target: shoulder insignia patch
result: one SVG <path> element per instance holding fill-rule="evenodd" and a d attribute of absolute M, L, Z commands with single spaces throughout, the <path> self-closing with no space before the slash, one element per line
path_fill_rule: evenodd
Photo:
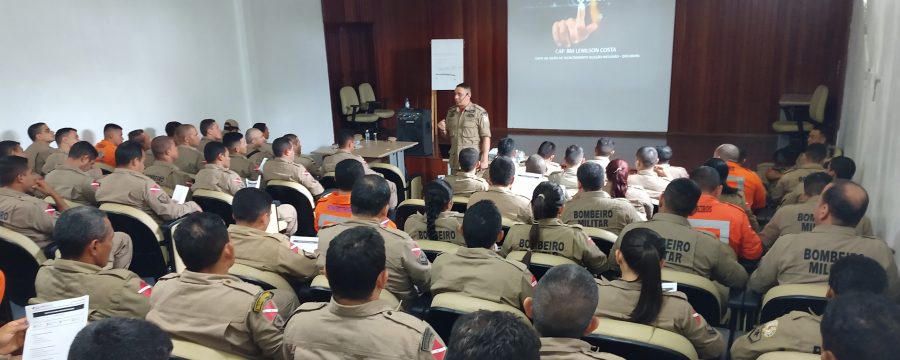
<path fill-rule="evenodd" d="M 257 297 L 253 307 L 253 312 L 259 313 L 265 308 L 265 303 L 269 300 L 275 295 L 270 291 L 262 291 Z"/>
<path fill-rule="evenodd" d="M 761 332 L 763 337 L 770 338 L 775 335 L 778 325 L 778 321 L 777 319 L 769 322 L 763 325 L 762 328 Z"/>
<path fill-rule="evenodd" d="M 152 290 L 152 286 L 151 286 L 144 281 L 142 279 L 139 284 L 139 288 L 140 288 L 137 293 L 147 298 L 151 297 Z"/>

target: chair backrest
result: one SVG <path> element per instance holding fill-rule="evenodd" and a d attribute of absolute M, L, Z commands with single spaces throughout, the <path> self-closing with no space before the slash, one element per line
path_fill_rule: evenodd
<path fill-rule="evenodd" d="M 574 261 L 564 257 L 538 252 L 532 252 L 531 262 L 528 266 L 530 271 L 538 280 L 551 268 L 555 266 L 567 264 L 578 264 Z M 525 251 L 513 251 L 508 254 L 506 258 L 510 260 L 515 260 L 521 262 L 527 252 Z"/>
<path fill-rule="evenodd" d="M 195 360 L 215 359 L 224 360 L 241 360 L 245 359 L 244 357 L 208 347 L 184 340 L 178 339 L 173 337 L 171 340 L 173 345 L 172 358 L 178 359 Z"/>
<path fill-rule="evenodd" d="M 448 242 L 444 241 L 426 240 L 416 240 L 416 243 L 419 247 L 426 255 L 428 257 L 429 261 L 434 262 L 437 256 L 443 253 L 454 253 L 462 246 Z"/>
<path fill-rule="evenodd" d="M 359 98 L 360 102 L 365 103 L 372 101 L 377 101 L 372 87 L 369 83 L 363 83 L 358 86 Z"/>
<path fill-rule="evenodd" d="M 336 181 L 335 172 L 328 172 L 324 174 L 323 174 L 321 178 L 319 180 L 320 183 L 324 189 L 335 189 L 337 188 Z"/>
<path fill-rule="evenodd" d="M 522 224 L 522 222 L 520 222 L 503 217 L 501 219 L 501 228 L 504 234 L 502 239 L 504 240 L 500 241 L 498 245 L 502 245 L 509 231 L 512 226 L 518 224 Z"/>
<path fill-rule="evenodd" d="M 451 210 L 461 213 L 464 213 L 468 207 L 469 199 L 468 197 L 460 196 L 453 196 L 452 199 L 453 204 Z"/>
<path fill-rule="evenodd" d="M 41 248 L 36 245 L 31 239 L 24 235 L 4 227 L 0 227 L 0 270 L 5 274 L 6 284 L 4 299 L 8 299 L 12 302 L 22 306 L 27 305 L 27 300 L 35 296 L 35 278 L 41 264 L 47 260 Z"/>
<path fill-rule="evenodd" d="M 582 339 L 598 347 L 603 351 L 611 353 L 630 359 L 688 360 L 695 360 L 699 359 L 697 352 L 689 340 L 679 334 L 666 330 L 646 325 L 605 318 L 601 318 L 597 329 L 591 334 Z"/>
<path fill-rule="evenodd" d="M 697 313 L 703 316 L 706 321 L 712 326 L 720 326 L 721 322 L 722 312 L 725 307 L 719 295 L 719 291 L 711 280 L 698 275 L 667 269 L 662 269 L 662 280 L 666 282 L 674 282 L 678 284 L 676 289 L 688 296 L 688 301 Z"/>
<path fill-rule="evenodd" d="M 385 179 L 395 184 L 397 191 L 398 202 L 404 201 L 406 197 L 407 181 L 406 183 L 405 174 L 397 166 L 385 163 L 371 163 L 369 165 L 370 169 L 384 176 Z"/>
<path fill-rule="evenodd" d="M 277 200 L 284 204 L 290 204 L 296 209 L 297 215 L 298 229 L 296 235 L 303 236 L 315 236 L 316 232 L 314 226 L 314 212 L 315 204 L 312 194 L 302 184 L 290 181 L 274 180 L 269 180 L 264 190 L 271 195 L 273 199 Z"/>
<path fill-rule="evenodd" d="M 815 354 L 797 352 L 787 351 L 777 351 L 765 353 L 759 356 L 756 360 L 819 360 L 821 355 Z"/>
<path fill-rule="evenodd" d="M 350 115 L 354 112 L 352 106 L 360 105 L 359 99 L 357 95 L 355 90 L 350 86 L 345 86 L 340 89 L 339 94 L 341 102 L 341 108 L 342 114 L 346 115 Z"/>
<path fill-rule="evenodd" d="M 817 313 L 823 313 L 827 303 L 826 294 L 828 287 L 827 283 L 817 283 L 815 284 L 788 284 L 775 286 L 765 294 L 761 303 L 760 318 L 761 323 L 767 322 L 795 310 L 804 311 L 810 309 Z"/>
<path fill-rule="evenodd" d="M 132 238 L 133 258 L 129 269 L 142 277 L 148 277 L 157 278 L 167 273 L 168 269 L 165 252 L 169 252 L 165 248 L 163 231 L 153 218 L 139 209 L 126 205 L 111 203 L 104 203 L 98 208 L 106 213 L 114 230 L 128 234 Z"/>
<path fill-rule="evenodd" d="M 247 282 L 260 286 L 265 290 L 278 289 L 293 292 L 293 288 L 287 280 L 279 274 L 273 272 L 261 270 L 239 263 L 234 263 L 229 270 L 229 273 L 238 277 Z"/>
<path fill-rule="evenodd" d="M 435 330 L 445 342 L 449 342 L 452 328 L 455 322 L 460 316 L 480 310 L 497 311 L 502 311 L 510 313 L 514 315 L 525 323 L 531 324 L 530 319 L 520 310 L 511 306 L 504 304 L 468 296 L 458 293 L 442 293 L 435 296 L 432 300 L 430 308 L 426 312 L 425 319 Z"/>
<path fill-rule="evenodd" d="M 598 247 L 602 251 L 610 257 L 614 256 L 609 252 L 617 240 L 618 236 L 611 232 L 603 229 L 590 227 L 583 227 L 582 229 L 585 234 L 589 236 Z"/>
<path fill-rule="evenodd" d="M 233 196 L 223 192 L 199 189 L 194 191 L 193 190 L 192 200 L 198 204 L 202 208 L 204 212 L 209 212 L 217 214 L 224 220 L 226 224 L 230 225 L 235 223 L 232 211 L 232 206 Z"/>
<path fill-rule="evenodd" d="M 397 225 L 399 229 L 403 230 L 405 226 L 405 222 L 408 217 L 418 212 L 425 213 L 425 205 L 424 200 L 420 199 L 408 199 L 401 202 L 397 207 L 395 217 Z"/>
<path fill-rule="evenodd" d="M 307 292 L 301 296 L 301 303 L 310 302 L 328 302 L 331 298 L 331 292 L 330 285 L 326 276 L 324 275 L 317 275 L 312 281 Z M 400 300 L 395 295 L 384 289 L 380 292 L 379 299 L 389 304 L 394 307 L 400 307 Z"/>
<path fill-rule="evenodd" d="M 424 199 L 423 192 L 423 181 L 422 176 L 414 176 L 409 182 L 409 198 L 414 199 Z"/>
<path fill-rule="evenodd" d="M 826 108 L 829 92 L 828 86 L 820 85 L 815 90 L 810 101 L 809 114 L 810 119 L 820 124 L 824 122 Z"/>

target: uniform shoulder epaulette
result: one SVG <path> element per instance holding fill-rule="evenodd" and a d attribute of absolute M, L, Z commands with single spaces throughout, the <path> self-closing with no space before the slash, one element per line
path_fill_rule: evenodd
<path fill-rule="evenodd" d="M 697 234 L 701 234 L 697 236 L 703 238 L 708 238 L 718 242 L 719 241 L 716 235 L 708 231 L 700 229 L 695 229 Z"/>
<path fill-rule="evenodd" d="M 249 295 L 256 296 L 261 293 L 261 289 L 259 286 L 238 280 L 237 281 L 233 280 L 227 280 L 223 282 L 225 286 L 239 290 Z"/>
<path fill-rule="evenodd" d="M 164 281 L 172 280 L 175 279 L 180 278 L 181 274 L 179 273 L 171 273 L 160 277 L 157 281 L 157 283 Z"/>
<path fill-rule="evenodd" d="M 401 230 L 387 227 L 380 227 L 381 230 L 385 231 L 394 235 L 402 239 L 406 239 L 410 238 L 409 234 Z"/>
<path fill-rule="evenodd" d="M 579 224 L 567 224 L 565 225 L 571 228 L 576 229 L 580 232 L 583 231 L 583 226 Z"/>
<path fill-rule="evenodd" d="M 125 269 L 109 269 L 98 272 L 98 275 L 110 276 L 125 280 L 129 279 L 133 277 L 137 277 L 138 276 L 129 270 Z"/>
<path fill-rule="evenodd" d="M 504 258 L 500 257 L 503 261 L 504 262 L 513 266 L 517 269 L 524 272 L 530 272 L 527 265 L 519 261 Z"/>
<path fill-rule="evenodd" d="M 402 325 L 407 327 L 418 332 L 423 333 L 428 329 L 428 325 L 422 320 L 413 316 L 400 311 L 394 310 L 386 310 L 381 313 L 385 318 Z"/>
<path fill-rule="evenodd" d="M 789 312 L 786 316 L 791 319 L 794 320 L 805 318 L 811 319 L 815 321 L 820 322 L 821 320 L 821 316 L 804 311 L 799 311 L 796 310 Z"/>
<path fill-rule="evenodd" d="M 307 312 L 315 311 L 323 308 L 328 305 L 328 302 L 307 302 L 302 304 L 292 312 L 292 316 L 300 313 Z"/>
<path fill-rule="evenodd" d="M 339 226 L 344 225 L 344 223 L 330 223 L 332 224 L 327 224 L 320 227 L 320 231 L 324 229 L 327 229 Z"/>

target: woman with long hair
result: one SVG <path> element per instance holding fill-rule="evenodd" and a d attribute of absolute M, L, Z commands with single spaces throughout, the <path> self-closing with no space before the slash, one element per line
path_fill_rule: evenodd
<path fill-rule="evenodd" d="M 747 203 L 743 193 L 736 188 L 730 186 L 727 182 L 729 171 L 729 169 L 726 161 L 718 158 L 710 158 L 701 165 L 714 168 L 719 174 L 723 188 L 718 200 L 736 205 L 742 208 L 747 216 L 751 226 L 754 231 L 761 231 L 758 221 L 755 215 L 752 211 Z"/>
<path fill-rule="evenodd" d="M 627 161 L 620 159 L 615 159 L 610 161 L 606 168 L 607 185 L 608 193 L 614 198 L 624 198 L 631 203 L 642 217 L 643 222 L 650 219 L 653 213 L 653 204 L 649 195 L 641 186 L 628 184 L 628 178 L 630 170 Z"/>
<path fill-rule="evenodd" d="M 607 257 L 583 231 L 581 225 L 567 225 L 560 220 L 566 198 L 566 192 L 560 185 L 547 181 L 543 181 L 535 188 L 531 201 L 531 208 L 534 216 L 535 222 L 531 224 L 516 224 L 511 227 L 500 250 L 500 255 L 505 256 L 514 251 L 521 250 L 551 254 L 568 258 L 585 267 L 593 273 L 598 274 L 606 269 Z"/>
<path fill-rule="evenodd" d="M 600 297 L 595 315 L 657 327 L 683 335 L 693 344 L 700 358 L 712 358 L 719 357 L 725 349 L 725 341 L 719 333 L 709 325 L 703 317 L 694 311 L 685 294 L 680 292 L 663 292 L 661 274 L 665 262 L 666 250 L 666 241 L 653 230 L 645 228 L 635 228 L 622 237 L 620 248 L 615 251 L 615 260 L 622 272 L 621 278 L 612 281 L 601 280 L 599 284 Z"/>
<path fill-rule="evenodd" d="M 423 190 L 423 194 L 425 205 L 425 214 L 417 213 L 408 217 L 404 225 L 404 230 L 414 239 L 433 240 L 450 242 L 462 246 L 466 245 L 462 232 L 460 228 L 463 218 L 463 214 L 450 210 L 452 206 L 452 191 L 450 187 L 444 180 L 439 179 L 426 185 Z"/>

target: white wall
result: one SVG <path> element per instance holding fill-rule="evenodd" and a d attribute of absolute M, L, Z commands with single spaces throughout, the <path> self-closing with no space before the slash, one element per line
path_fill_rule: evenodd
<path fill-rule="evenodd" d="M 177 0 L 142 1 L 138 0 L 0 0 L 0 111 L 0 138 L 30 143 L 25 133 L 28 124 L 39 121 L 46 122 L 54 129 L 66 126 L 78 128 L 85 140 L 98 141 L 104 123 L 114 122 L 126 129 L 145 128 L 160 134 L 165 123 L 172 120 L 197 124 L 202 118 L 238 119 L 244 129 L 258 121 L 268 122 L 274 135 L 292 131 L 301 136 L 306 147 L 331 144 L 331 122 L 321 9 L 319 1 Z M 310 126 L 323 121 L 328 126 Z"/>
<path fill-rule="evenodd" d="M 857 162 L 858 170 L 855 180 L 860 181 L 869 193 L 870 201 L 868 214 L 872 219 L 876 234 L 883 238 L 895 249 L 900 249 L 900 222 L 895 220 L 900 211 L 900 198 L 896 194 L 896 186 L 900 182 L 899 151 L 900 122 L 893 110 L 900 101 L 900 47 L 896 41 L 900 36 L 900 4 L 893 0 L 868 0 L 866 10 L 863 0 L 855 1 L 849 49 L 841 129 L 838 138 L 839 145 L 843 146 L 847 154 Z"/>

